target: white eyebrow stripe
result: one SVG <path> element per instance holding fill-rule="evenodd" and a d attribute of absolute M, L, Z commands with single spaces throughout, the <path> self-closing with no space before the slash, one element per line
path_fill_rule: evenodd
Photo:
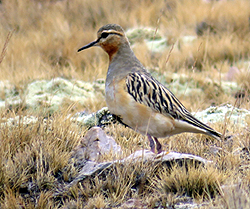
<path fill-rule="evenodd" d="M 114 30 L 105 30 L 101 32 L 104 33 L 115 34 L 121 36 L 123 35 L 123 34 Z"/>

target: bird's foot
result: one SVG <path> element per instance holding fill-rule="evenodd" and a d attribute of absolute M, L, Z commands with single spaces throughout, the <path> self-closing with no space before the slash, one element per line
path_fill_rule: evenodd
<path fill-rule="evenodd" d="M 158 154 L 162 152 L 162 146 L 156 137 L 153 137 L 148 134 L 148 136 L 147 134 L 150 143 L 150 147 L 152 152 L 156 154 Z"/>

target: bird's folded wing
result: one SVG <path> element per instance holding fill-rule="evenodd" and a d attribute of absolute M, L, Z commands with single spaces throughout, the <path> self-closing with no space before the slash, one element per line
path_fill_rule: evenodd
<path fill-rule="evenodd" d="M 135 99 L 135 101 L 145 105 L 151 108 L 151 109 L 164 115 L 170 116 L 176 119 L 182 119 L 189 112 L 185 108 L 173 94 L 170 90 L 169 90 L 152 77 L 149 75 L 136 72 L 129 74 L 126 79 L 126 84 L 128 93 Z"/>
<path fill-rule="evenodd" d="M 126 79 L 126 84 L 128 93 L 133 97 L 135 101 L 145 105 L 149 107 L 154 111 L 158 112 L 174 119 L 183 121 L 211 132 L 216 132 L 212 128 L 201 122 L 191 115 L 191 114 L 181 103 L 174 95 L 170 90 L 156 80 L 150 75 L 146 73 L 133 72 L 128 75 Z M 215 133 L 214 135 L 220 135 Z"/>

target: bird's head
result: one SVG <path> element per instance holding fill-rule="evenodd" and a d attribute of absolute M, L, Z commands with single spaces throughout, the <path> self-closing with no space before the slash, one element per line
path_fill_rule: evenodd
<path fill-rule="evenodd" d="M 79 52 L 93 46 L 99 46 L 110 55 L 108 56 L 112 57 L 119 49 L 122 44 L 128 43 L 126 36 L 122 27 L 116 24 L 109 24 L 100 28 L 97 33 L 97 40 L 94 41 L 84 46 L 77 51 Z"/>

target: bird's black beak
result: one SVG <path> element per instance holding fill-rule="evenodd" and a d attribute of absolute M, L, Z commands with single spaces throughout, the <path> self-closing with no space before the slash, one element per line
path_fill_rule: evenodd
<path fill-rule="evenodd" d="M 93 46 L 98 46 L 99 40 L 101 39 L 97 39 L 97 40 L 90 43 L 86 45 L 79 49 L 78 50 L 77 52 L 79 52 L 88 48 L 89 48 Z"/>

